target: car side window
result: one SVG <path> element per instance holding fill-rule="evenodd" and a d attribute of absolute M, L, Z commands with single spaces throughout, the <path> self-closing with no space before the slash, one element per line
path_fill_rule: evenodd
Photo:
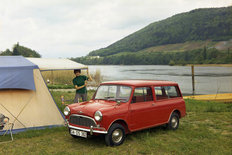
<path fill-rule="evenodd" d="M 167 92 L 166 92 L 164 87 L 160 86 L 156 87 L 154 87 L 155 90 L 156 100 L 168 99 L 168 97 Z"/>
<path fill-rule="evenodd" d="M 167 93 L 169 98 L 171 98 L 180 97 L 180 94 L 178 88 L 175 86 L 166 86 L 164 87 Z"/>
<path fill-rule="evenodd" d="M 156 100 L 161 100 L 171 98 L 180 97 L 180 94 L 177 87 L 175 86 L 157 86 L 159 87 L 154 87 L 155 90 Z"/>
<path fill-rule="evenodd" d="M 132 100 L 132 103 L 136 103 L 141 102 L 151 101 L 153 100 L 152 89 L 149 87 L 138 87 L 140 88 L 135 88 Z"/>

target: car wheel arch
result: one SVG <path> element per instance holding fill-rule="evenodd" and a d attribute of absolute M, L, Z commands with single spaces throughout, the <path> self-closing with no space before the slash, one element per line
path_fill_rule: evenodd
<path fill-rule="evenodd" d="M 180 119 L 181 117 L 181 112 L 180 111 L 176 109 L 177 110 L 173 111 L 173 113 L 177 113 Z"/>
<path fill-rule="evenodd" d="M 171 117 L 173 113 L 177 113 L 179 117 L 180 118 L 181 118 L 181 114 L 180 110 L 176 109 L 175 109 L 169 114 L 169 118 L 167 122 L 169 122 Z"/>
<path fill-rule="evenodd" d="M 178 129 L 179 125 L 180 113 L 176 110 L 174 110 L 171 114 L 169 120 L 165 126 L 165 128 L 169 129 L 170 130 L 174 130 Z"/>
<path fill-rule="evenodd" d="M 122 125 L 124 127 L 125 131 L 126 134 L 130 133 L 130 131 L 128 125 L 126 121 L 122 119 L 116 119 L 118 120 L 114 120 L 110 125 L 109 124 L 108 131 L 112 125 L 116 123 Z"/>

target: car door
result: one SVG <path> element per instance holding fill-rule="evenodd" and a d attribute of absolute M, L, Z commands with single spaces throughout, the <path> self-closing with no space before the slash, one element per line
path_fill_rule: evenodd
<path fill-rule="evenodd" d="M 175 110 L 176 106 L 177 102 L 178 104 L 178 99 L 176 98 L 180 97 L 180 94 L 178 92 L 176 87 L 174 86 L 156 86 L 154 87 L 155 93 L 155 103 L 153 108 L 153 112 L 157 114 L 156 115 L 154 119 L 154 124 L 162 124 L 167 122 L 173 110 Z"/>
<path fill-rule="evenodd" d="M 135 88 L 134 91 L 132 101 L 130 105 L 130 126 L 131 130 L 137 130 L 148 127 L 149 126 L 152 124 L 152 114 L 153 116 L 151 109 L 153 105 L 154 101 L 153 98 L 152 91 L 151 87 L 137 87 L 139 88 Z"/>

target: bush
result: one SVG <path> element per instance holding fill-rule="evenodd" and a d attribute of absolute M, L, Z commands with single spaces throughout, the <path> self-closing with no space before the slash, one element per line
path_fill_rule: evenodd
<path fill-rule="evenodd" d="M 170 60 L 169 65 L 171 66 L 175 65 L 175 62 L 172 60 Z"/>

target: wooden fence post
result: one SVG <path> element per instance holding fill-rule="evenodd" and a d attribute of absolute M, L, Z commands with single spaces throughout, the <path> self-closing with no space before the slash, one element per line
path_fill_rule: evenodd
<path fill-rule="evenodd" d="M 193 95 L 195 95 L 195 79 L 194 75 L 195 77 L 194 72 L 194 65 L 191 66 L 192 76 L 192 85 Z"/>

